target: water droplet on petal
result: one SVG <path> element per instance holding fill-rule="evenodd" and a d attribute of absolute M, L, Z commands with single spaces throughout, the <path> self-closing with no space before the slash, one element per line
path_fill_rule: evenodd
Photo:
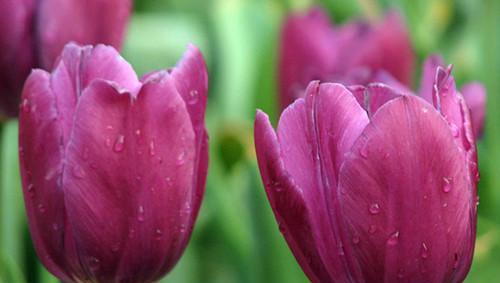
<path fill-rule="evenodd" d="M 138 208 L 138 214 L 137 219 L 139 222 L 143 222 L 144 220 L 144 208 L 141 204 Z"/>
<path fill-rule="evenodd" d="M 155 154 L 155 144 L 153 140 L 151 142 L 150 140 L 149 148 L 149 152 L 150 156 L 154 156 Z"/>
<path fill-rule="evenodd" d="M 369 230 L 368 228 L 368 232 L 371 234 L 373 234 L 377 231 L 377 227 L 374 225 L 370 225 Z"/>
<path fill-rule="evenodd" d="M 397 244 L 398 244 L 399 238 L 399 231 L 397 231 L 395 232 L 389 236 L 388 241 L 387 239 L 387 244 L 391 246 L 393 246 Z"/>
<path fill-rule="evenodd" d="M 455 124 L 451 123 L 453 124 L 450 124 L 450 128 L 453 136 L 456 137 L 458 137 L 460 132 L 459 133 L 459 129 Z"/>
<path fill-rule="evenodd" d="M 31 109 L 29 105 L 29 100 L 27 99 L 23 99 L 22 103 L 21 104 L 21 108 L 24 112 L 28 113 L 32 110 Z"/>
<path fill-rule="evenodd" d="M 141 130 L 140 129 L 136 129 L 135 131 L 135 135 L 139 138 L 141 135 Z"/>
<path fill-rule="evenodd" d="M 443 180 L 443 186 L 442 188 L 443 192 L 447 193 L 450 192 L 452 187 L 451 188 L 450 178 L 448 178 L 444 177 Z"/>
<path fill-rule="evenodd" d="M 108 130 L 113 130 L 113 126 L 111 125 L 107 125 L 106 128 Z"/>
<path fill-rule="evenodd" d="M 128 237 L 131 239 L 135 237 L 135 229 L 131 228 L 132 229 L 129 229 Z"/>
<path fill-rule="evenodd" d="M 45 213 L 46 211 L 46 209 L 44 205 L 42 204 L 38 204 L 38 206 L 37 206 L 40 213 Z"/>
<path fill-rule="evenodd" d="M 447 204 L 446 202 L 442 204 L 443 209 L 444 208 L 447 208 L 448 206 L 448 202 Z"/>
<path fill-rule="evenodd" d="M 197 103 L 199 99 L 199 94 L 197 90 L 191 90 L 189 93 L 189 98 L 188 96 L 187 103 L 190 105 L 192 105 Z"/>
<path fill-rule="evenodd" d="M 454 263 L 453 268 L 456 269 L 458 268 L 459 262 L 459 258 L 458 253 L 454 253 Z"/>
<path fill-rule="evenodd" d="M 107 148 L 111 147 L 112 144 L 111 139 L 107 138 L 106 138 L 105 143 L 106 147 L 109 147 Z"/>
<path fill-rule="evenodd" d="M 118 153 L 118 152 L 122 152 L 124 150 L 125 140 L 125 136 L 123 135 L 119 135 L 116 140 L 114 146 L 114 151 Z"/>
<path fill-rule="evenodd" d="M 421 257 L 424 259 L 428 258 L 429 256 L 429 251 L 427 245 L 424 243 L 422 243 L 421 253 Z"/>
<path fill-rule="evenodd" d="M 398 278 L 404 278 L 404 269 L 400 268 L 398 271 L 398 275 L 397 273 Z"/>
<path fill-rule="evenodd" d="M 369 210 L 370 214 L 375 215 L 380 213 L 380 207 L 378 203 L 374 203 L 370 205 Z"/>
<path fill-rule="evenodd" d="M 157 240 L 161 240 L 161 239 L 163 235 L 163 233 L 161 229 L 156 229 L 155 232 L 155 239 Z"/>
<path fill-rule="evenodd" d="M 186 161 L 186 154 L 184 151 L 182 152 L 178 155 L 176 162 L 176 165 L 179 166 L 183 165 Z"/>

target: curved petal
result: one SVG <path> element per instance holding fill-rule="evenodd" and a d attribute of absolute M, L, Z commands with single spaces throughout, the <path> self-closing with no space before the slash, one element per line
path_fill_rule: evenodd
<path fill-rule="evenodd" d="M 75 0 L 45 0 L 39 2 L 37 22 L 37 32 L 39 51 L 38 55 L 40 59 L 41 66 L 46 69 L 51 69 L 55 60 L 63 48 L 67 43 L 72 41 L 82 44 L 107 44 L 119 49 L 121 46 L 132 5 L 132 0 L 89 0 L 85 1 Z"/>
<path fill-rule="evenodd" d="M 314 249 L 302 250 L 302 254 L 316 254 L 315 258 L 320 261 L 311 267 L 313 273 L 321 274 L 320 279 L 324 282 L 348 282 L 359 277 L 352 263 L 349 250 L 344 248 L 343 240 L 339 231 L 341 223 L 337 213 L 336 192 L 336 173 L 344 158 L 344 154 L 358 136 L 368 122 L 366 112 L 360 107 L 355 98 L 345 87 L 337 84 L 321 84 L 312 82 L 306 92 L 306 101 L 298 100 L 283 112 L 278 126 L 277 135 L 281 149 L 280 160 L 283 164 L 285 173 L 278 173 L 293 179 L 294 189 L 299 191 L 310 219 L 306 219 L 311 230 L 295 229 L 290 229 L 286 232 L 295 238 L 314 237 L 308 241 L 313 243 Z M 283 223 L 294 223 L 295 219 L 288 216 L 283 216 L 284 212 L 276 211 L 286 209 L 278 206 L 275 210 L 276 214 L 281 214 Z M 272 185 L 267 185 L 269 195 L 275 192 Z M 262 172 L 264 165 L 260 164 Z"/>
<path fill-rule="evenodd" d="M 474 244 L 475 214 L 472 204 L 474 189 L 470 184 L 464 154 L 454 141 L 446 121 L 429 105 L 416 96 L 402 96 L 390 101 L 380 108 L 353 147 L 352 151 L 341 169 L 339 183 L 340 188 L 339 201 L 344 216 L 347 220 L 347 234 L 353 239 L 355 254 L 361 266 L 367 282 L 459 282 L 463 279 L 461 272 L 470 268 L 471 248 Z"/>
<path fill-rule="evenodd" d="M 190 235 L 193 224 L 190 220 L 194 204 L 192 205 L 194 160 L 196 152 L 194 131 L 184 103 L 171 80 L 166 77 L 158 81 L 146 83 L 136 97 L 129 93 L 120 93 L 113 84 L 103 81 L 95 81 L 82 93 L 75 115 L 75 121 L 67 151 L 65 171 L 63 181 L 66 191 L 65 201 L 69 218 L 74 224 L 74 233 L 81 261 L 89 278 L 105 282 L 125 280 L 132 282 L 148 282 L 156 279 L 165 272 L 162 268 L 173 266 L 184 247 L 184 238 Z"/>
<path fill-rule="evenodd" d="M 470 83 L 462 87 L 461 92 L 463 95 L 467 105 L 470 110 L 471 119 L 475 137 L 478 138 L 482 135 L 484 124 L 486 108 L 486 91 L 484 87 L 479 83 Z"/>
<path fill-rule="evenodd" d="M 301 266 L 305 273 L 312 282 L 334 282 L 321 259 L 314 230 L 311 226 L 314 220 L 314 218 L 308 210 L 301 190 L 294 182 L 290 175 L 286 171 L 281 156 L 281 150 L 275 133 L 266 114 L 258 110 L 256 117 L 255 124 L 255 144 L 258 162 L 264 186 L 270 203 L 282 233 L 298 262 Z M 288 107 L 296 107 L 297 104 L 303 104 L 302 99 Z"/>
<path fill-rule="evenodd" d="M 422 73 L 420 85 L 419 95 L 430 103 L 433 103 L 433 99 L 434 85 L 436 76 L 437 68 L 445 65 L 443 58 L 439 54 L 434 54 L 430 56 L 425 60 L 422 70 Z"/>
<path fill-rule="evenodd" d="M 32 27 L 35 10 L 35 0 L 22 0 L 18 1 L 10 0 L 0 2 L 0 13 L 1 11 L 0 24 L 1 30 L 0 37 L 0 115 L 16 116 L 18 112 L 18 107 L 24 81 L 35 64 Z"/>
<path fill-rule="evenodd" d="M 48 73 L 40 70 L 34 70 L 27 80 L 23 92 L 23 101 L 21 108 L 19 122 L 19 144 L 21 173 L 25 203 L 31 234 L 35 248 L 40 259 L 49 271 L 63 280 L 70 281 L 71 274 L 67 274 L 67 267 L 64 249 L 65 245 L 65 231 L 68 223 L 65 218 L 64 195 L 58 175 L 62 167 L 62 158 L 63 152 L 60 142 L 63 136 L 56 98 L 50 86 L 50 78 Z"/>

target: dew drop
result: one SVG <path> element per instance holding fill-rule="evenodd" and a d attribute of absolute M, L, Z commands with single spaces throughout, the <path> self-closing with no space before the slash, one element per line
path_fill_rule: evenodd
<path fill-rule="evenodd" d="M 135 236 L 135 229 L 131 228 L 132 229 L 129 229 L 128 237 L 131 239 L 133 239 Z"/>
<path fill-rule="evenodd" d="M 124 150 L 125 142 L 125 136 L 123 135 L 119 135 L 116 140 L 113 148 L 115 152 L 122 152 Z"/>
<path fill-rule="evenodd" d="M 189 93 L 189 98 L 188 96 L 187 103 L 190 105 L 192 105 L 197 103 L 199 99 L 199 94 L 197 90 L 191 90 Z"/>
<path fill-rule="evenodd" d="M 387 239 L 387 244 L 391 246 L 393 246 L 397 244 L 398 244 L 399 238 L 399 231 L 397 231 L 395 232 L 389 236 L 388 241 Z"/>
<path fill-rule="evenodd" d="M 165 180 L 168 186 L 171 186 L 173 183 L 173 181 L 171 177 L 167 176 L 166 178 L 165 176 Z"/>
<path fill-rule="evenodd" d="M 442 189 L 444 193 L 448 193 L 452 190 L 451 189 L 450 179 L 445 177 L 443 179 L 443 184 L 444 182 Z"/>
<path fill-rule="evenodd" d="M 81 167 L 78 165 L 74 165 L 72 170 L 73 176 L 79 179 L 80 179 L 84 178 L 86 174 L 82 167 Z"/>
<path fill-rule="evenodd" d="M 184 151 L 182 152 L 178 155 L 176 162 L 176 165 L 179 166 L 183 165 L 186 161 L 186 154 Z"/>
<path fill-rule="evenodd" d="M 368 231 L 370 234 L 374 234 L 377 230 L 377 227 L 374 225 L 370 225 Z"/>
<path fill-rule="evenodd" d="M 278 223 L 278 227 L 280 232 L 284 235 L 286 234 L 286 229 L 284 224 L 282 223 Z"/>
<path fill-rule="evenodd" d="M 144 208 L 141 204 L 138 208 L 138 214 L 137 219 L 139 222 L 143 222 L 144 220 Z"/>
<path fill-rule="evenodd" d="M 106 138 L 105 143 L 106 147 L 109 147 L 107 148 L 111 147 L 112 144 L 111 139 L 107 138 Z"/>
<path fill-rule="evenodd" d="M 378 203 L 374 203 L 370 205 L 369 210 L 370 214 L 375 215 L 380 213 L 380 207 Z"/>
<path fill-rule="evenodd" d="M 424 243 L 422 243 L 421 252 L 421 256 L 424 260 L 425 259 L 429 257 L 429 250 L 426 244 Z"/>
<path fill-rule="evenodd" d="M 28 183 L 27 190 L 29 192 L 33 192 L 34 188 L 34 185 L 30 183 L 29 185 Z"/>
<path fill-rule="evenodd" d="M 21 108 L 24 112 L 29 113 L 31 110 L 29 106 L 29 101 L 28 99 L 24 99 L 21 104 Z"/>
<path fill-rule="evenodd" d="M 459 264 L 459 260 L 458 253 L 454 253 L 454 263 L 453 268 L 456 269 L 457 269 Z"/>
<path fill-rule="evenodd" d="M 155 232 L 155 239 L 157 240 L 161 240 L 161 239 L 163 235 L 163 233 L 161 229 L 156 229 Z"/>
<path fill-rule="evenodd" d="M 446 202 L 442 204 L 443 209 L 444 208 L 447 208 L 448 206 L 448 202 L 447 204 Z"/>
<path fill-rule="evenodd" d="M 149 147 L 149 152 L 150 156 L 154 156 L 155 154 L 155 144 L 153 140 L 151 142 L 150 140 Z"/>
<path fill-rule="evenodd" d="M 111 125 L 107 125 L 106 128 L 108 130 L 113 130 L 113 126 Z"/>
<path fill-rule="evenodd" d="M 135 131 L 135 135 L 139 138 L 141 135 L 141 130 L 140 129 L 136 129 Z"/>
<path fill-rule="evenodd" d="M 404 269 L 400 268 L 398 271 L 398 275 L 397 273 L 398 278 L 400 278 L 400 279 L 404 278 Z"/>
<path fill-rule="evenodd" d="M 38 205 L 37 207 L 40 213 L 45 213 L 46 211 L 46 209 L 44 205 L 42 204 L 38 204 Z"/>
<path fill-rule="evenodd" d="M 58 231 L 60 227 L 57 223 L 53 223 L 52 225 L 52 229 L 55 231 Z"/>

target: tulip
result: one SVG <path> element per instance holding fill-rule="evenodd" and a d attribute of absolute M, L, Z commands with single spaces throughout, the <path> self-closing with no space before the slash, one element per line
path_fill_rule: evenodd
<path fill-rule="evenodd" d="M 476 137 L 480 137 L 483 131 L 486 108 L 486 90 L 479 82 L 471 82 L 461 87 L 461 92 L 470 110 L 473 130 Z M 442 68 L 445 64 L 441 56 L 437 55 L 430 55 L 424 63 L 421 84 L 421 88 L 419 94 L 426 99 L 431 101 L 432 85 L 437 68 Z"/>
<path fill-rule="evenodd" d="M 74 44 L 67 44 L 52 73 L 35 69 L 28 78 L 23 89 L 19 127 L 19 147 L 23 190 L 30 231 L 39 258 L 50 272 L 65 282 L 155 282 L 173 267 L 187 245 L 203 196 L 207 170 L 207 136 L 204 125 L 208 81 L 204 59 L 196 47 L 190 46 L 182 59 L 174 69 L 150 73 L 139 80 L 130 65 L 111 47 L 102 45 L 81 47 Z"/>
<path fill-rule="evenodd" d="M 3 115 L 12 116 L 17 116 L 19 100 L 24 81 L 32 68 L 41 68 L 49 70 L 67 42 L 74 41 L 83 44 L 92 44 L 103 43 L 119 48 L 121 45 L 132 4 L 132 0 L 0 0 L 0 26 L 4 28 L 0 34 L 0 110 Z"/>
<path fill-rule="evenodd" d="M 414 56 L 408 33 L 404 23 L 397 12 L 389 12 L 381 23 L 371 23 L 360 21 L 347 24 L 343 26 L 333 26 L 324 12 L 318 8 L 314 8 L 304 15 L 300 14 L 292 14 L 286 20 L 282 28 L 281 37 L 279 72 L 279 81 L 280 103 L 282 109 L 303 95 L 305 87 L 312 80 L 337 81 L 349 84 L 363 84 L 368 82 L 373 73 L 379 70 L 385 70 L 403 84 L 409 85 L 413 74 Z"/>
<path fill-rule="evenodd" d="M 298 99 L 283 111 L 275 133 L 265 113 L 258 111 L 255 123 L 255 144 L 259 167 L 268 198 L 282 233 L 299 264 L 312 282 L 330 283 L 355 282 L 359 283 L 422 282 L 463 282 L 471 265 L 475 237 L 477 213 L 477 193 L 476 186 L 478 179 L 476 147 L 468 109 L 462 96 L 456 89 L 450 68 L 438 67 L 431 89 L 424 97 L 431 96 L 430 102 L 416 95 L 402 93 L 396 89 L 381 83 L 374 83 L 367 86 L 346 87 L 342 84 L 311 82 L 305 92 L 305 98 Z"/>

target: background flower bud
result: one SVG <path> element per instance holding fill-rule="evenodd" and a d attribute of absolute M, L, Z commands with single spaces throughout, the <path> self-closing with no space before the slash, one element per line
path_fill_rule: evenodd
<path fill-rule="evenodd" d="M 54 62 L 66 43 L 72 41 L 82 44 L 105 44 L 120 48 L 122 43 L 132 4 L 132 0 L 0 0 L 0 26 L 2 30 L 0 34 L 0 109 L 3 115 L 12 116 L 17 115 L 20 94 L 24 81 L 32 68 L 52 69 Z"/>

